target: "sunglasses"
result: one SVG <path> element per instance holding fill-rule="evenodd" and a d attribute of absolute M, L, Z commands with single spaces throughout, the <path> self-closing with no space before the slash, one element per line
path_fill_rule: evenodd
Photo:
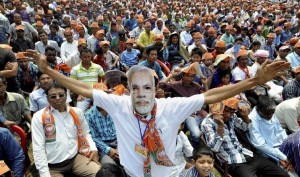
<path fill-rule="evenodd" d="M 59 98 L 63 98 L 67 95 L 64 93 L 58 93 L 60 94 L 55 95 L 57 94 L 49 95 L 48 97 L 53 100 L 57 98 L 58 95 Z"/>

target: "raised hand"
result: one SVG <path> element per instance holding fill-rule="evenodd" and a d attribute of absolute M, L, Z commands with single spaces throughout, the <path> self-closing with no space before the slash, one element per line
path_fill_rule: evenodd
<path fill-rule="evenodd" d="M 46 56 L 43 55 L 38 52 L 39 51 L 33 50 L 28 50 L 25 52 L 25 56 L 33 58 L 35 64 L 38 65 L 38 66 L 40 70 L 40 71 L 44 73 L 48 66 L 48 63 L 46 59 Z"/>
<path fill-rule="evenodd" d="M 256 73 L 255 78 L 258 79 L 259 84 L 263 84 L 272 79 L 276 77 L 278 77 L 284 75 L 285 71 L 283 71 L 290 68 L 290 63 L 288 62 L 281 61 L 271 62 L 270 60 L 266 60 L 258 69 Z"/>

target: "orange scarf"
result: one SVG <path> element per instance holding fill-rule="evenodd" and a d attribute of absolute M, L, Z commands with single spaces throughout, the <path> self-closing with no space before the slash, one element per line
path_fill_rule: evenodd
<path fill-rule="evenodd" d="M 250 78 L 250 75 L 248 67 L 246 65 L 246 68 L 243 68 L 239 65 L 237 66 L 245 73 L 247 78 Z"/>
<path fill-rule="evenodd" d="M 168 166 L 174 166 L 174 165 L 166 154 L 164 146 L 159 134 L 158 129 L 157 131 L 156 126 L 155 119 L 157 106 L 156 102 L 151 112 L 151 118 L 149 121 L 141 115 L 134 113 L 135 117 L 140 121 L 149 125 L 145 127 L 147 129 L 144 135 L 143 136 L 143 142 L 148 151 L 147 157 L 144 161 L 144 177 L 151 177 L 151 169 L 150 154 L 151 154 L 154 160 L 157 165 Z"/>
<path fill-rule="evenodd" d="M 46 143 L 56 142 L 56 133 L 55 120 L 50 110 L 51 109 L 50 106 L 47 106 L 43 112 L 42 117 L 42 121 L 44 129 L 46 139 Z M 71 107 L 70 109 L 70 114 L 72 115 L 74 122 L 75 126 L 77 127 L 78 143 L 78 152 L 83 155 L 87 157 L 89 157 L 90 153 L 90 147 L 88 142 L 86 138 L 82 129 L 80 121 L 77 115 L 73 109 Z"/>

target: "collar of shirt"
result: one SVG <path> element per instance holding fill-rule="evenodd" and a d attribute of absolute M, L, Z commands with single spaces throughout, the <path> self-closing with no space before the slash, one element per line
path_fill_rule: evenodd
<path fill-rule="evenodd" d="M 80 62 L 80 66 L 79 64 L 81 70 L 87 70 L 95 68 L 95 64 L 92 62 L 91 61 L 91 66 L 87 69 L 86 69 L 82 66 L 82 62 Z"/>
<path fill-rule="evenodd" d="M 15 97 L 14 97 L 10 94 L 12 93 L 6 92 L 7 96 L 6 102 L 4 103 L 13 102 L 15 101 Z"/>

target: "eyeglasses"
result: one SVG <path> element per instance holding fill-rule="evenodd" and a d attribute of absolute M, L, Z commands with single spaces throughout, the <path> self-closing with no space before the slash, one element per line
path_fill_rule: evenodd
<path fill-rule="evenodd" d="M 53 100 L 57 98 L 58 95 L 59 98 L 63 98 L 67 95 L 64 93 L 58 93 L 60 94 L 55 95 L 57 94 L 49 95 L 48 97 Z"/>

